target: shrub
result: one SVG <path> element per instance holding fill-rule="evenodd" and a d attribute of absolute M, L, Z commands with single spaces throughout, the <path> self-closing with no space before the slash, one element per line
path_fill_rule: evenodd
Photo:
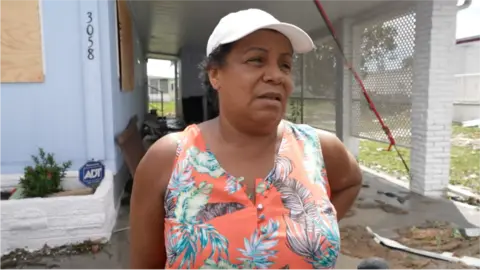
<path fill-rule="evenodd" d="M 24 170 L 24 175 L 20 180 L 20 185 L 22 189 L 23 196 L 26 198 L 39 197 L 45 197 L 51 194 L 62 191 L 61 182 L 65 175 L 66 170 L 72 165 L 71 161 L 65 162 L 60 165 L 56 162 L 52 153 L 47 153 L 41 148 L 39 148 L 39 156 L 32 155 L 32 159 L 34 162 L 34 166 L 27 166 Z"/>

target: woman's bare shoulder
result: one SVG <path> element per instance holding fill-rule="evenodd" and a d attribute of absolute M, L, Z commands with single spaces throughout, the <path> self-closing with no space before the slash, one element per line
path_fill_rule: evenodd
<path fill-rule="evenodd" d="M 325 159 L 333 159 L 338 160 L 342 162 L 346 162 L 350 160 L 349 152 L 347 148 L 341 140 L 333 133 L 324 130 L 316 129 L 317 133 L 321 146 L 322 151 Z"/>
<path fill-rule="evenodd" d="M 157 140 L 147 151 L 141 160 L 136 170 L 135 179 L 136 185 L 145 185 L 151 187 L 149 188 L 156 187 L 160 184 L 159 188 L 163 190 L 168 183 L 169 177 L 172 171 L 175 159 L 176 151 L 178 144 L 179 133 L 171 133 Z"/>
<path fill-rule="evenodd" d="M 163 234 L 165 210 L 164 209 L 164 195 L 168 184 L 175 159 L 178 134 L 169 134 L 156 141 L 147 151 L 141 160 L 136 170 L 130 208 L 130 237 L 131 241 L 130 246 L 130 254 L 131 268 L 153 268 L 157 269 L 164 267 L 166 259 L 164 239 Z"/>
<path fill-rule="evenodd" d="M 332 190 L 344 188 L 343 186 L 361 182 L 361 173 L 360 168 L 354 156 L 343 143 L 335 134 L 321 130 L 316 130 L 321 144 L 321 149 L 326 167 L 328 176 Z"/>
<path fill-rule="evenodd" d="M 178 145 L 178 140 L 180 136 L 180 133 L 171 133 L 164 136 L 158 140 L 153 144 L 150 147 L 145 154 L 144 158 L 148 160 L 155 158 L 169 159 L 175 157 L 175 153 Z"/>

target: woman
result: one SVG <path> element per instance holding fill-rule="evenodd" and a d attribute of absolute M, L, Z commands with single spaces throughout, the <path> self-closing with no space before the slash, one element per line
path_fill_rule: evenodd
<path fill-rule="evenodd" d="M 292 67 L 293 53 L 305 53 L 315 48 L 312 40 L 304 31 L 293 25 L 281 23 L 269 14 L 258 9 L 249 9 L 230 14 L 221 19 L 208 40 L 207 57 L 203 67 L 205 83 L 218 92 L 219 117 L 200 124 L 187 127 L 185 131 L 163 137 L 150 148 L 137 168 L 131 202 L 131 268 L 334 268 L 340 246 L 338 223 L 354 202 L 361 185 L 361 173 L 355 159 L 335 136 L 306 125 L 296 125 L 283 120 L 288 100 L 293 88 Z"/>

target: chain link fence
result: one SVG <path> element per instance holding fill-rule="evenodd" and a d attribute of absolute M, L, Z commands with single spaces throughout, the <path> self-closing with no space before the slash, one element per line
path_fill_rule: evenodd
<path fill-rule="evenodd" d="M 303 104 L 302 100 L 303 94 L 303 57 L 298 55 L 294 55 L 293 69 L 294 87 L 293 92 L 288 102 L 286 114 L 286 119 L 294 123 L 303 123 Z"/>
<path fill-rule="evenodd" d="M 415 13 L 411 11 L 406 11 L 383 20 L 356 25 L 353 30 L 354 65 L 364 83 L 366 89 L 382 118 L 391 131 L 398 145 L 409 147 L 411 134 L 410 128 L 411 102 L 413 79 L 412 65 L 415 42 Z M 356 83 L 352 84 L 352 107 L 351 128 L 352 136 L 384 142 L 389 142 L 378 121 L 364 98 L 360 86 Z"/>
<path fill-rule="evenodd" d="M 337 61 L 336 57 L 336 47 L 333 38 L 329 37 L 316 42 L 317 49 L 301 57 L 296 57 L 294 74 L 295 80 L 295 89 L 290 99 L 287 114 L 287 119 L 297 123 L 305 123 L 317 128 L 335 132 L 335 108 L 336 70 Z"/>
<path fill-rule="evenodd" d="M 390 129 L 398 145 L 409 147 L 411 134 L 410 128 L 411 104 L 411 98 L 413 83 L 413 72 L 412 68 L 415 43 L 415 13 L 411 10 L 405 10 L 379 20 L 356 24 L 352 27 L 353 39 L 353 64 L 362 79 L 367 91 L 384 121 Z M 332 37 L 326 37 L 316 42 L 317 49 L 301 57 L 295 58 L 295 88 L 290 100 L 287 110 L 286 118 L 293 122 L 308 124 L 317 128 L 335 132 L 336 108 L 335 93 L 339 79 L 336 73 L 337 65 L 343 65 L 336 56 L 338 50 Z M 360 86 L 352 77 L 351 89 L 352 93 L 351 114 L 351 136 L 388 143 L 388 139 L 375 116 L 362 94 Z"/>

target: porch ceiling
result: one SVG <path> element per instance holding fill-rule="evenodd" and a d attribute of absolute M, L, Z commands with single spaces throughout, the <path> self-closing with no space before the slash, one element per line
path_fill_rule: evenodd
<path fill-rule="evenodd" d="M 130 0 L 130 6 L 136 28 L 148 57 L 177 56 L 181 48 L 193 46 L 201 48 L 205 48 L 209 35 L 221 17 L 232 11 L 248 8 L 259 8 L 269 12 L 280 20 L 295 24 L 311 33 L 324 27 L 324 24 L 313 2 L 304 0 L 294 1 L 276 1 L 272 0 L 256 1 L 235 1 L 231 0 L 213 1 L 172 1 L 158 0 L 154 1 L 136 0 Z M 389 0 L 375 0 L 371 1 L 355 0 L 345 1 L 326 1 L 322 2 L 331 20 L 334 20 L 363 12 Z"/>

